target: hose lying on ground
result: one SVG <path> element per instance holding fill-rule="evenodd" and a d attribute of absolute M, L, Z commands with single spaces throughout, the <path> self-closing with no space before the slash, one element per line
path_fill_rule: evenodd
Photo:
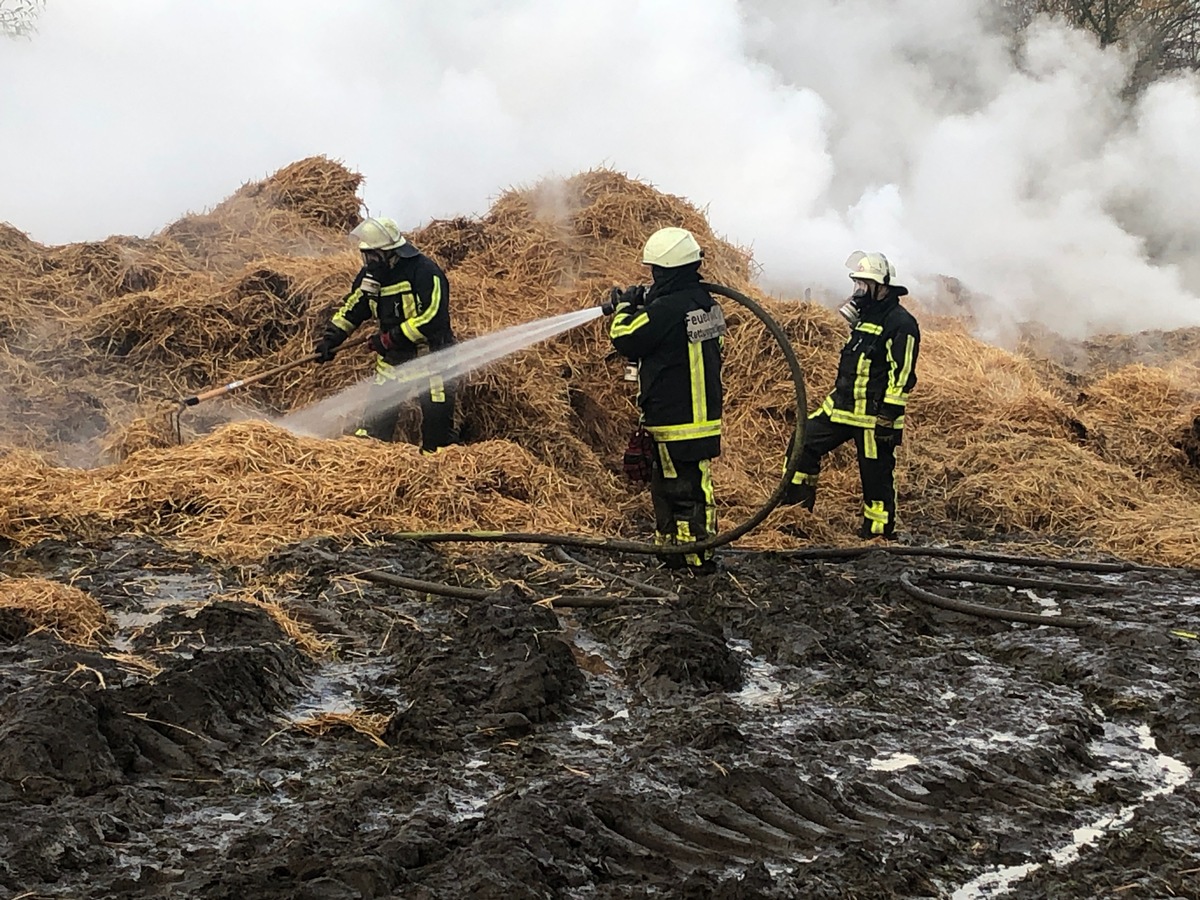
<path fill-rule="evenodd" d="M 863 546 L 853 547 L 812 547 L 767 551 L 735 549 L 727 552 L 738 553 L 754 553 L 763 552 L 791 559 L 830 559 L 834 560 L 851 559 L 874 553 L 882 553 L 897 556 L 913 556 L 1001 563 L 1013 565 L 1106 573 L 1144 572 L 1173 573 L 1181 570 L 1167 567 L 1145 565 L 1129 562 L 1107 562 L 1058 559 L 1047 557 L 1009 555 L 992 552 L 943 547 L 925 547 L 872 542 Z"/>
<path fill-rule="evenodd" d="M 1048 616 L 1032 613 L 1005 610 L 943 596 L 929 591 L 914 584 L 911 577 L 912 573 L 905 570 L 900 576 L 899 581 L 905 591 L 915 598 L 947 610 L 984 618 L 1038 625 L 1047 625 L 1072 629 L 1088 628 L 1096 625 L 1107 624 L 1098 621 L 1058 616 Z"/>
<path fill-rule="evenodd" d="M 607 572 L 597 567 L 589 565 L 569 555 L 560 547 L 554 547 L 554 554 L 559 560 L 591 572 L 602 578 L 606 578 L 636 587 L 648 595 L 660 597 L 669 600 L 679 600 L 679 595 L 675 592 L 664 589 L 615 573 Z"/>
<path fill-rule="evenodd" d="M 946 571 L 932 570 L 926 573 L 926 577 L 934 580 L 968 582 L 1010 587 L 1061 592 L 1106 593 L 1126 593 L 1126 589 L 1119 585 L 1021 577 L 969 571 Z"/>

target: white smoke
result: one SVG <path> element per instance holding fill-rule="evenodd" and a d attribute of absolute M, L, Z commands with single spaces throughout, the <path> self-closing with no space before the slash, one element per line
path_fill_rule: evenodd
<path fill-rule="evenodd" d="M 989 0 L 704 0 L 612 0 L 589 4 L 539 0 L 343 0 L 209 0 L 50 0 L 32 39 L 0 42 L 0 159 L 0 217 L 45 243 L 100 239 L 115 233 L 150 234 L 189 211 L 210 207 L 241 185 L 307 155 L 328 154 L 367 176 L 362 193 L 371 210 L 415 227 L 431 218 L 481 213 L 502 189 L 607 164 L 706 207 L 715 231 L 755 251 L 765 288 L 796 295 L 805 287 L 845 294 L 848 282 L 842 263 L 854 248 L 884 250 L 913 290 L 932 293 L 940 275 L 954 276 L 979 299 L 982 327 L 998 339 L 1012 322 L 1039 320 L 1067 335 L 1200 325 L 1200 152 L 1200 82 L 1192 76 L 1159 82 L 1133 100 L 1125 99 L 1129 61 L 1058 22 L 1036 22 L 1015 48 L 991 17 Z"/>

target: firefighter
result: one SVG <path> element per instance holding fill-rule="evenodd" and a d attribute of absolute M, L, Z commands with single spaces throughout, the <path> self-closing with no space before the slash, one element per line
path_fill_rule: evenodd
<path fill-rule="evenodd" d="M 892 538 L 896 529 L 895 454 L 903 436 L 905 407 L 917 380 L 916 366 L 920 342 L 919 326 L 911 313 L 900 305 L 900 299 L 908 293 L 907 288 L 894 282 L 896 270 L 882 253 L 855 251 L 847 261 L 854 287 L 853 296 L 839 311 L 851 326 L 850 336 L 841 353 L 835 385 L 820 407 L 809 415 L 798 469 L 782 500 L 813 511 L 822 457 L 851 439 L 855 444 L 863 496 L 863 517 L 859 534 L 863 538 Z"/>
<path fill-rule="evenodd" d="M 329 362 L 342 342 L 369 318 L 377 319 L 379 331 L 366 342 L 377 355 L 374 382 L 363 423 L 355 434 L 391 442 L 400 413 L 396 401 L 388 402 L 388 386 L 405 376 L 400 367 L 414 359 L 454 344 L 449 308 L 450 292 L 446 275 L 438 265 L 408 242 L 393 219 L 380 217 L 366 219 L 349 233 L 356 240 L 364 262 L 342 303 L 314 348 L 318 362 Z M 422 414 L 421 433 L 421 452 L 430 453 L 455 442 L 453 388 L 439 377 L 418 376 L 425 379 L 419 399 Z"/>
<path fill-rule="evenodd" d="M 693 543 L 714 535 L 717 528 L 711 465 L 720 452 L 722 404 L 722 345 L 726 328 L 722 309 L 701 285 L 700 267 L 703 254 L 694 236 L 684 228 L 670 227 L 658 230 L 645 242 L 642 261 L 651 268 L 652 283 L 614 291 L 610 301 L 613 314 L 608 334 L 616 351 L 636 365 L 641 425 L 650 436 L 650 489 L 655 519 L 655 543 L 660 546 Z M 708 575 L 718 568 L 710 550 L 699 553 L 672 553 L 659 556 L 665 566 Z"/>

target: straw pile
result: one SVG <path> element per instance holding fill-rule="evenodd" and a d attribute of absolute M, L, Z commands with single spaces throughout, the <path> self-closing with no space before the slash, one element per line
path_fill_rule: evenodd
<path fill-rule="evenodd" d="M 241 188 L 210 212 L 186 216 L 156 236 L 45 248 L 12 229 L 0 229 L 0 374 L 7 390 L 0 400 L 0 536 L 21 545 L 64 535 L 89 540 L 120 532 L 146 534 L 228 560 L 255 560 L 281 545 L 316 535 L 360 536 L 383 531 L 474 529 L 560 531 L 638 536 L 649 502 L 619 478 L 619 456 L 636 417 L 633 393 L 598 321 L 475 372 L 460 387 L 460 412 L 467 443 L 427 459 L 406 444 L 299 439 L 260 420 L 334 394 L 370 373 L 368 355 L 350 350 L 326 367 L 297 369 L 184 414 L 186 444 L 175 447 L 169 415 L 182 397 L 305 356 L 359 265 L 344 233 L 360 219 L 359 176 L 325 158 L 313 158 Z M 982 344 L 961 320 L 929 315 L 912 299 L 925 331 L 919 383 L 910 408 L 898 482 L 902 516 L 924 529 L 1042 537 L 1155 562 L 1199 564 L 1200 376 L 1191 358 L 1141 365 L 1136 341 L 1092 341 L 1085 350 L 1095 362 L 1111 344 L 1116 362 L 1095 379 Z M 758 299 L 789 333 L 807 372 L 810 408 L 830 387 L 845 331 L 838 316 L 821 305 L 764 297 L 754 286 L 751 254 L 715 235 L 696 206 L 606 169 L 502 193 L 486 216 L 430 222 L 408 236 L 449 271 L 456 333 L 461 339 L 599 303 L 610 287 L 645 280 L 639 249 L 649 233 L 665 224 L 689 227 L 706 249 L 704 275 Z M 785 365 L 763 327 L 746 311 L 728 302 L 726 450 L 715 469 L 722 521 L 728 525 L 751 514 L 774 486 L 795 415 Z M 764 547 L 844 541 L 856 528 L 860 499 L 854 453 L 845 447 L 829 458 L 816 515 L 781 509 L 743 544 Z M 1167 334 L 1146 343 L 1145 352 L 1189 346 Z M 415 415 L 402 419 L 402 435 L 415 438 Z"/>
<path fill-rule="evenodd" d="M 29 624 L 34 631 L 49 631 L 66 642 L 95 647 L 99 635 L 108 627 L 108 618 L 98 601 L 88 594 L 74 587 L 47 579 L 30 577 L 0 579 L 0 610 L 12 610 Z"/>

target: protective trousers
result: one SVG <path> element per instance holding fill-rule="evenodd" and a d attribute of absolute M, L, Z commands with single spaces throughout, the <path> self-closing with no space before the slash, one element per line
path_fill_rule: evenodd
<path fill-rule="evenodd" d="M 655 543 L 659 545 L 687 544 L 703 540 L 716 534 L 717 520 L 711 471 L 711 460 L 685 461 L 672 459 L 669 442 L 655 442 L 655 452 L 652 460 L 650 490 L 655 519 Z M 679 553 L 663 554 L 659 558 L 668 568 L 681 568 L 685 566 L 700 568 L 714 555 L 710 549 L 702 553 Z"/>
<path fill-rule="evenodd" d="M 827 413 L 819 413 L 809 418 L 806 425 L 804 447 L 786 501 L 801 504 L 812 510 L 823 456 L 852 439 L 855 444 L 864 504 L 860 537 L 893 536 L 896 524 L 896 502 L 894 482 L 895 448 L 892 440 L 876 440 L 875 429 L 832 422 Z"/>
<path fill-rule="evenodd" d="M 455 392 L 452 384 L 448 384 L 439 376 L 426 375 L 418 376 L 425 382 L 418 396 L 421 412 L 421 451 L 428 453 L 457 442 L 458 435 L 454 427 L 455 403 Z M 382 441 L 392 441 L 400 414 L 400 403 L 395 400 L 397 379 L 394 373 L 397 369 L 380 360 L 377 365 L 377 372 L 367 399 L 367 412 L 357 433 L 368 435 Z"/>

